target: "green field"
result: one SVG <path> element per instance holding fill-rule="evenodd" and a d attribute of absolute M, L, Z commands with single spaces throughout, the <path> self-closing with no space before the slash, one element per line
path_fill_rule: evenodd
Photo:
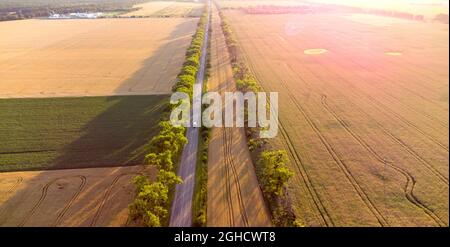
<path fill-rule="evenodd" d="M 166 107 L 168 96 L 124 96 L 102 97 L 62 98 L 28 99 L 0 99 L 0 172 L 9 171 L 77 168 L 134 165 L 142 163 L 145 147 L 147 143 L 158 130 L 158 122 Z"/>

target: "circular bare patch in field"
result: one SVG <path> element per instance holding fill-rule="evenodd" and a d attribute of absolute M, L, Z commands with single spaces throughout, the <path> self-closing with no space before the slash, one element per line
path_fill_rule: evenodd
<path fill-rule="evenodd" d="M 384 53 L 387 55 L 390 56 L 400 56 L 404 54 L 400 51 L 388 51 Z"/>
<path fill-rule="evenodd" d="M 304 50 L 304 54 L 309 55 L 318 55 L 326 53 L 329 50 L 323 49 L 306 49 L 308 50 Z"/>

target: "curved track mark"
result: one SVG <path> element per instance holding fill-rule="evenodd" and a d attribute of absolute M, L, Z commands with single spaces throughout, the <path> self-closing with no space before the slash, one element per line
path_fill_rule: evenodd
<path fill-rule="evenodd" d="M 81 183 L 78 189 L 74 195 L 69 202 L 58 215 L 56 220 L 55 221 L 53 226 L 56 226 L 61 223 L 61 221 L 64 216 L 68 210 L 73 204 L 76 200 L 83 189 L 86 183 L 86 178 L 87 177 L 79 175 L 81 176 L 76 176 L 80 178 L 81 182 Z"/>
<path fill-rule="evenodd" d="M 382 165 L 387 165 L 404 176 L 406 180 L 406 183 L 403 189 L 406 199 L 417 207 L 421 209 L 432 219 L 440 226 L 446 226 L 447 224 L 442 220 L 430 209 L 417 198 L 414 194 L 414 189 L 416 182 L 414 177 L 410 173 L 403 169 L 397 166 L 392 162 L 388 161 L 382 157 L 365 142 L 363 138 L 358 135 L 352 130 L 349 128 L 343 119 L 339 117 L 335 111 L 331 109 L 327 103 L 327 96 L 322 94 L 322 104 L 326 110 L 330 113 L 351 136 L 366 150 Z"/>
<path fill-rule="evenodd" d="M 106 205 L 106 202 L 109 198 L 113 188 L 122 177 L 129 175 L 138 175 L 141 173 L 136 173 L 138 172 L 134 173 L 126 173 L 120 174 L 115 177 L 110 185 L 106 191 L 94 216 L 90 224 L 91 227 L 95 225 L 97 222 L 105 205 Z M 126 224 L 128 224 L 128 219 L 127 222 Z"/>
<path fill-rule="evenodd" d="M 79 189 L 71 199 L 68 205 L 66 205 L 61 213 L 62 213 L 61 218 L 71 205 L 75 199 L 76 199 L 83 188 L 85 184 L 86 178 L 86 177 L 80 175 L 78 176 L 72 176 L 62 177 L 54 179 L 45 185 L 42 189 L 41 195 L 38 201 L 37 202 L 24 218 L 20 224 L 19 223 L 18 227 L 23 227 L 26 223 L 35 213 L 45 199 L 47 195 L 48 189 L 52 184 L 61 179 L 64 179 L 78 177 L 82 182 L 79 188 Z M 57 220 L 61 217 L 60 216 L 59 214 Z"/>
<path fill-rule="evenodd" d="M 23 181 L 23 177 L 19 177 L 15 180 L 17 181 L 2 195 L 1 199 L 5 198 L 8 195 L 14 191 Z"/>

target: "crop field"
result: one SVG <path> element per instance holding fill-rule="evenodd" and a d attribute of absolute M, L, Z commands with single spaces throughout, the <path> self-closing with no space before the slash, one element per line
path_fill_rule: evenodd
<path fill-rule="evenodd" d="M 79 168 L 139 165 L 143 164 L 143 159 L 146 144 L 158 131 L 157 124 L 168 102 L 168 95 L 152 95 L 150 96 L 123 96 L 101 97 L 26 99 L 0 99 L 0 171 L 15 171 L 53 169 Z"/>
<path fill-rule="evenodd" d="M 134 95 L 169 94 L 184 61 L 184 55 L 196 27 L 197 19 L 178 18 L 158 19 L 135 19 L 127 18 L 121 19 L 74 20 L 31 20 L 0 22 L 0 73 L 1 77 L 0 86 L 0 98 L 87 96 Z"/>
<path fill-rule="evenodd" d="M 207 222 L 208 226 L 218 227 L 271 226 L 271 221 L 270 214 L 265 204 L 258 182 L 249 152 L 247 146 L 245 132 L 243 128 L 213 128 L 211 132 L 211 137 L 209 149 L 208 171 Z M 212 68 L 211 76 L 208 82 L 208 87 L 210 91 L 223 93 L 235 91 L 236 88 L 233 82 L 233 78 L 231 65 L 225 42 L 225 38 L 220 27 L 220 19 L 216 10 L 214 10 L 212 16 L 211 64 Z"/>
<path fill-rule="evenodd" d="M 139 4 L 132 7 L 139 9 L 128 13 L 121 15 L 127 17 L 135 16 L 144 17 L 199 17 L 203 10 L 203 3 L 190 2 L 170 1 L 152 1 L 147 3 Z"/>
<path fill-rule="evenodd" d="M 135 223 L 128 220 L 128 204 L 132 202 L 134 195 L 134 186 L 129 182 L 133 177 L 144 172 L 142 165 L 128 167 L 102 168 L 75 169 L 51 171 L 12 172 L 0 173 L 0 226 L 122 226 L 131 226 Z M 150 175 L 152 171 L 144 171 Z"/>
<path fill-rule="evenodd" d="M 334 14 L 307 14 L 251 15 L 235 10 L 225 10 L 225 15 L 229 20 L 246 60 L 265 91 L 279 92 L 280 136 L 270 144 L 290 151 L 290 169 L 295 172 L 288 189 L 296 216 L 308 226 L 448 226 L 449 209 L 448 200 L 449 159 L 448 146 L 449 88 L 448 25 L 433 23 L 405 21 L 379 16 L 370 17 Z"/>

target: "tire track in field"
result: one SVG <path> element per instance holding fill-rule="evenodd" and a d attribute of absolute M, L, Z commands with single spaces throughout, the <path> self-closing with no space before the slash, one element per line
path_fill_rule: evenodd
<path fill-rule="evenodd" d="M 37 210 L 41 205 L 47 196 L 48 191 L 49 187 L 57 181 L 62 179 L 75 178 L 80 178 L 81 182 L 79 189 L 74 195 L 69 202 L 63 209 L 61 217 L 65 215 L 64 214 L 78 196 L 85 184 L 86 178 L 87 177 L 80 175 L 76 176 L 70 176 L 62 177 L 54 179 L 45 185 L 42 189 L 41 195 L 38 201 L 28 213 L 22 221 L 23 222 L 19 223 L 18 227 L 23 227 L 27 222 L 35 213 Z M 60 217 L 60 214 L 58 214 L 57 221 Z"/>
<path fill-rule="evenodd" d="M 235 226 L 234 215 L 234 211 L 232 203 L 232 189 L 230 181 L 229 169 L 227 163 L 227 151 L 225 146 L 226 144 L 225 132 L 225 128 L 218 131 L 222 131 L 222 149 L 223 157 L 225 165 L 223 166 L 221 170 L 224 176 L 226 185 L 225 187 L 224 194 L 226 199 L 228 210 L 228 220 L 230 226 Z M 217 65 L 218 69 L 216 71 L 219 79 L 219 83 L 221 82 L 222 72 L 219 65 L 223 62 L 221 58 L 222 58 L 221 53 L 219 49 L 219 43 L 217 35 L 220 35 L 221 31 L 221 24 L 219 21 L 219 28 L 215 31 L 219 34 L 213 35 L 215 43 L 217 59 Z M 222 115 L 222 119 L 224 119 L 224 112 Z"/>
<path fill-rule="evenodd" d="M 279 124 L 282 135 L 285 142 L 288 148 L 288 150 L 292 157 L 300 176 L 305 183 L 306 188 L 312 199 L 314 204 L 318 211 L 321 219 L 326 226 L 333 226 L 335 225 L 333 221 L 318 194 L 302 162 L 301 157 L 296 150 L 291 139 L 287 133 L 283 124 L 279 119 Z"/>
<path fill-rule="evenodd" d="M 245 204 L 242 197 L 241 186 L 238 175 L 235 162 L 233 156 L 232 149 L 231 147 L 233 143 L 232 133 L 228 127 L 222 127 L 223 146 L 224 152 L 225 168 L 227 172 L 227 180 L 229 184 L 230 193 L 232 188 L 231 189 L 230 179 L 234 179 L 235 185 L 237 192 L 236 194 L 238 199 L 238 203 L 239 213 L 242 219 L 244 226 L 249 226 L 248 216 L 246 211 Z M 225 75 L 225 84 L 227 89 L 231 90 L 233 87 L 231 80 L 227 80 L 227 78 Z M 218 35 L 224 35 L 221 29 L 221 20 L 219 24 L 220 27 Z M 221 71 L 218 78 L 222 78 L 222 73 Z M 232 211 L 233 209 L 232 200 L 230 204 Z M 225 114 L 223 111 L 223 119 L 225 119 Z M 231 173 L 232 177 L 230 177 L 230 169 Z M 229 195 L 231 200 L 231 192 Z M 222 39 L 225 40 L 225 37 Z M 218 48 L 218 44 L 216 47 Z"/>
<path fill-rule="evenodd" d="M 80 178 L 81 182 L 81 183 L 78 189 L 74 195 L 70 200 L 69 202 L 58 215 L 57 218 L 54 223 L 53 226 L 57 226 L 61 221 L 64 216 L 68 210 L 73 204 L 76 200 L 83 189 L 86 183 L 86 178 L 87 177 L 79 175 L 81 176 L 76 176 Z"/>
<path fill-rule="evenodd" d="M 325 147 L 327 151 L 344 174 L 350 182 L 357 193 L 375 217 L 381 226 L 387 226 L 390 225 L 371 200 L 367 194 L 361 187 L 353 175 L 348 168 L 344 161 L 339 157 L 334 149 L 328 141 L 323 135 L 320 130 L 312 120 L 303 108 L 298 102 L 295 97 L 291 92 L 283 80 L 280 80 L 280 84 L 284 86 L 289 96 L 298 110 L 301 112 L 310 126 L 314 131 L 319 138 L 322 143 Z"/>
<path fill-rule="evenodd" d="M 405 143 L 386 128 L 374 118 L 372 117 L 363 110 L 353 103 L 349 101 L 349 103 L 356 107 L 352 109 L 357 109 L 371 119 L 373 123 L 375 123 L 382 131 L 411 155 L 428 170 L 439 179 L 448 187 L 449 180 L 427 161 L 421 157 L 418 153 L 411 148 Z"/>
<path fill-rule="evenodd" d="M 247 214 L 241 191 L 241 187 L 237 171 L 231 146 L 232 146 L 233 142 L 233 138 L 232 136 L 233 134 L 230 128 L 224 127 L 223 128 L 224 138 L 224 142 L 226 150 L 228 155 L 224 158 L 228 157 L 230 166 L 232 171 L 238 193 L 237 193 L 240 212 L 244 225 L 248 227 L 249 223 Z M 226 80 L 227 88 L 231 90 L 233 88 L 232 81 L 233 80 Z M 223 119 L 225 119 L 224 117 L 223 115 Z M 224 35 L 223 32 L 222 35 Z"/>
<path fill-rule="evenodd" d="M 301 160 L 301 155 L 299 155 L 291 139 L 287 133 L 280 118 L 279 124 L 283 138 L 287 145 L 291 157 L 294 157 L 294 161 L 300 176 L 303 180 L 308 191 L 319 214 L 325 225 L 330 226 L 328 225 L 334 226 L 335 224 L 330 216 L 314 186 Z M 258 77 L 259 73 L 257 71 L 254 67 L 247 55 L 244 51 L 240 52 L 240 53 L 245 61 L 249 68 L 255 76 L 255 78 L 259 83 L 258 84 L 266 91 L 263 86 L 263 84 L 259 82 Z"/>
<path fill-rule="evenodd" d="M 366 112 L 350 101 L 347 101 L 356 107 L 353 108 L 357 108 L 375 122 L 380 129 L 399 145 L 402 147 L 411 155 L 423 165 L 443 182 L 448 186 L 449 180 L 441 173 L 428 162 L 424 159 L 415 151 L 405 143 L 401 139 L 397 137 L 380 123 L 375 119 L 368 115 Z M 286 64 L 289 68 L 292 71 L 304 82 L 308 85 L 308 83 L 289 66 L 291 65 Z M 374 102 L 370 102 L 372 106 L 373 106 L 381 111 L 380 108 L 375 105 L 374 106 Z M 350 83 L 338 75 L 340 79 L 345 81 L 348 85 Z M 309 68 L 308 70 L 318 79 L 319 79 Z M 351 83 L 350 87 L 351 87 L 357 91 L 357 89 Z M 359 95 L 355 95 L 356 97 L 363 98 Z M 332 86 L 335 88 L 337 87 Z M 366 95 L 369 97 L 371 96 Z"/>
<path fill-rule="evenodd" d="M 404 149 L 417 160 L 425 167 L 436 176 L 443 182 L 448 186 L 448 182 L 450 181 L 427 161 L 424 159 L 415 151 L 405 143 L 399 138 L 397 137 L 380 123 L 357 105 L 351 101 L 347 101 L 354 106 L 353 109 L 357 109 L 372 120 L 372 122 L 376 123 L 379 128 L 394 141 Z M 286 64 L 289 68 L 292 71 L 304 82 L 309 86 L 303 78 L 299 75 L 287 64 Z M 337 87 L 332 86 L 335 88 Z"/>
<path fill-rule="evenodd" d="M 323 135 L 317 127 L 312 121 L 309 116 L 300 105 L 287 86 L 283 80 L 280 80 L 281 84 L 286 89 L 289 96 L 298 110 L 300 111 L 307 121 L 310 126 L 319 138 L 322 143 L 331 157 L 335 162 L 347 178 L 359 196 L 365 204 L 375 217 L 381 226 L 388 226 L 388 223 L 384 217 L 373 203 L 365 192 L 360 186 L 346 165 L 339 157 L 336 153 L 334 149 L 324 137 Z M 262 56 L 258 50 L 257 52 Z"/>
<path fill-rule="evenodd" d="M 326 110 L 330 113 L 351 136 L 378 161 L 382 165 L 386 164 L 387 165 L 396 171 L 402 174 L 406 179 L 406 183 L 403 189 L 406 197 L 408 201 L 409 201 L 417 207 L 421 209 L 432 219 L 440 226 L 447 226 L 447 224 L 441 219 L 429 208 L 417 198 L 414 194 L 414 189 L 416 182 L 414 177 L 410 173 L 403 169 L 397 166 L 392 162 L 387 160 L 379 155 L 376 151 L 365 142 L 363 138 L 351 130 L 342 118 L 340 118 L 336 112 L 330 108 L 327 102 L 327 96 L 322 94 L 322 104 Z"/>
<path fill-rule="evenodd" d="M 16 181 L 0 198 L 1 199 L 3 199 L 15 190 L 23 181 L 23 177 L 19 176 L 20 177 L 17 177 Z"/>
<path fill-rule="evenodd" d="M 249 64 L 251 64 L 250 62 Z M 245 54 L 245 53 L 244 52 L 244 54 Z M 247 58 L 247 60 L 248 60 L 248 59 Z M 297 76 L 298 76 L 298 75 L 297 74 Z M 415 181 L 414 180 L 414 182 L 415 182 Z"/>
<path fill-rule="evenodd" d="M 106 191 L 105 192 L 103 197 L 98 208 L 97 209 L 95 214 L 89 226 L 91 227 L 95 225 L 97 222 L 105 205 L 111 194 L 112 190 L 117 183 L 120 179 L 121 178 L 130 175 L 138 175 L 141 173 L 134 172 L 132 173 L 125 173 L 117 175 L 113 180 Z M 128 219 L 127 222 L 126 224 L 128 224 Z"/>
<path fill-rule="evenodd" d="M 249 226 L 247 213 L 246 212 L 245 205 L 243 201 L 240 183 L 235 166 L 233 155 L 231 149 L 231 136 L 228 132 L 226 127 L 223 127 L 223 144 L 225 165 L 225 168 L 227 172 L 227 178 L 228 182 L 231 182 L 228 180 L 234 179 L 237 192 L 236 195 L 238 199 L 238 203 L 239 213 L 242 219 L 244 226 Z M 233 207 L 232 202 L 230 202 L 231 209 Z M 230 189 L 231 191 L 231 184 L 229 183 Z M 231 171 L 231 177 L 230 174 L 230 169 Z M 229 195 L 231 196 L 231 192 Z"/>

